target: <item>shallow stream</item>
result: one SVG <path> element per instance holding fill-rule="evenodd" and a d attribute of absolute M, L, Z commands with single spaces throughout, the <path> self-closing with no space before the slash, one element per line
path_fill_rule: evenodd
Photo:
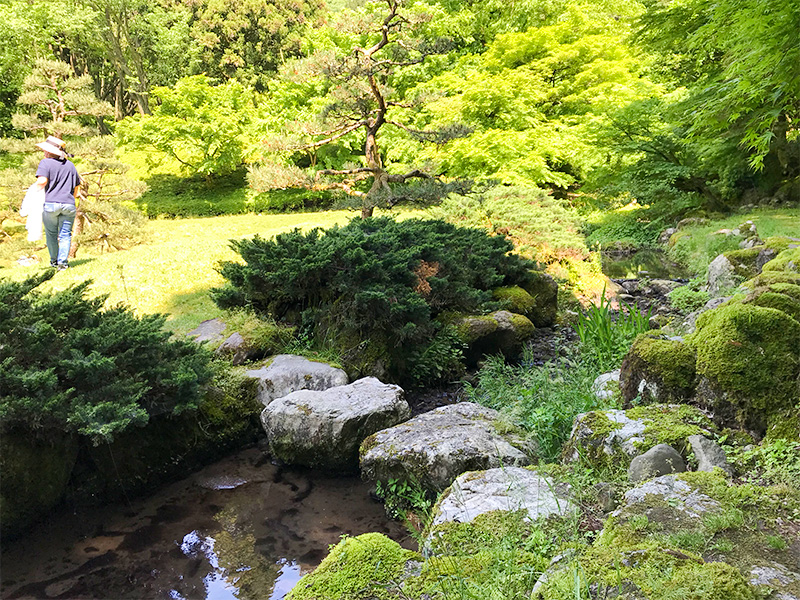
<path fill-rule="evenodd" d="M 603 273 L 612 279 L 638 279 L 642 278 L 655 279 L 669 279 L 674 280 L 690 278 L 691 274 L 682 266 L 670 260 L 663 251 L 652 249 L 643 249 L 631 254 L 620 255 L 602 252 L 602 267 Z"/>
<path fill-rule="evenodd" d="M 78 511 L 63 509 L 3 550 L 0 566 L 1 595 L 3 599 L 52 598 L 72 599 L 281 600 L 304 573 L 316 567 L 342 535 L 357 535 L 370 531 L 382 532 L 410 548 L 416 547 L 402 525 L 386 519 L 382 505 L 370 499 L 369 486 L 355 476 L 345 477 L 275 466 L 261 450 L 253 448 L 238 452 L 146 497 L 119 504 Z"/>

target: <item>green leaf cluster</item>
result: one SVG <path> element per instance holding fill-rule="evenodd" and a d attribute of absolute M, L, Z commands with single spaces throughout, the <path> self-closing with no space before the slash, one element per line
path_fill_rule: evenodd
<path fill-rule="evenodd" d="M 451 312 L 477 313 L 497 307 L 492 300 L 492 290 L 498 286 L 527 284 L 531 278 L 529 271 L 535 264 L 511 253 L 512 244 L 502 237 L 491 237 L 481 230 L 461 228 L 439 220 L 407 220 L 399 222 L 384 217 L 371 219 L 353 219 L 347 226 L 304 233 L 298 230 L 269 239 L 233 240 L 232 245 L 245 262 L 222 263 L 221 272 L 228 285 L 213 291 L 214 300 L 222 307 L 251 306 L 256 310 L 303 326 L 320 336 L 335 339 L 353 354 L 369 353 L 368 346 L 390 363 L 391 374 L 400 379 L 408 376 L 413 366 L 410 356 L 426 356 L 425 348 L 452 363 L 453 353 L 440 348 L 447 337 L 436 337 L 443 325 L 435 320 Z"/>
<path fill-rule="evenodd" d="M 35 289 L 53 274 L 47 273 L 20 282 L 0 281 L 0 417 L 4 428 L 24 427 L 47 435 L 47 431 L 69 431 L 88 436 L 96 442 L 111 439 L 129 426 L 142 426 L 154 415 L 179 413 L 198 407 L 201 386 L 211 377 L 208 353 L 192 342 L 183 340 L 170 341 L 170 334 L 162 329 L 165 317 L 158 315 L 136 316 L 123 305 L 103 310 L 104 297 L 86 298 L 88 281 L 54 293 L 41 293 Z"/>
<path fill-rule="evenodd" d="M 174 87 L 156 87 L 151 94 L 161 102 L 151 116 L 136 115 L 118 123 L 116 132 L 122 145 L 137 150 L 156 151 L 152 160 L 157 161 L 159 157 L 170 157 L 182 165 L 187 174 L 200 174 L 209 178 L 230 173 L 241 167 L 250 147 L 250 129 L 255 111 L 252 96 L 242 85 L 235 81 L 212 86 L 212 80 L 204 75 L 182 78 Z"/>

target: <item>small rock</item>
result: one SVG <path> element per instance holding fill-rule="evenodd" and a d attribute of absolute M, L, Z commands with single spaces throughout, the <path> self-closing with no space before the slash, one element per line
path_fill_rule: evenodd
<path fill-rule="evenodd" d="M 615 392 L 619 390 L 620 370 L 615 371 L 599 375 L 594 381 L 592 385 L 592 390 L 598 399 L 603 400 L 613 397 Z"/>
<path fill-rule="evenodd" d="M 662 296 L 666 296 L 670 292 L 683 284 L 676 281 L 665 279 L 654 279 L 649 282 L 647 289 L 652 293 Z"/>
<path fill-rule="evenodd" d="M 723 289 L 734 287 L 736 283 L 734 266 L 724 254 L 720 254 L 710 263 L 708 268 L 707 283 L 708 290 L 712 297 L 717 297 Z"/>
<path fill-rule="evenodd" d="M 275 399 L 280 398 L 299 390 L 309 390 L 320 391 L 339 386 L 346 385 L 349 381 L 346 372 L 323 362 L 311 361 L 301 356 L 291 355 L 276 355 L 265 367 L 245 371 L 247 376 L 258 380 L 258 399 L 266 406 Z"/>
<path fill-rule="evenodd" d="M 224 337 L 223 333 L 228 326 L 220 320 L 215 318 L 203 321 L 199 326 L 187 334 L 188 337 L 193 337 L 197 343 L 206 342 L 217 343 L 222 341 Z"/>
<path fill-rule="evenodd" d="M 648 496 L 654 495 L 659 497 L 672 508 L 693 518 L 698 518 L 706 512 L 720 509 L 719 502 L 700 492 L 684 481 L 677 479 L 675 475 L 664 475 L 642 483 L 624 494 L 624 506 L 614 512 L 613 516 L 618 516 L 626 512 L 626 508 L 646 501 Z"/>
<path fill-rule="evenodd" d="M 610 484 L 606 482 L 600 482 L 594 486 L 598 502 L 603 511 L 607 513 L 613 511 L 618 506 L 617 496 L 615 488 Z"/>
<path fill-rule="evenodd" d="M 673 448 L 666 444 L 658 444 L 643 454 L 635 457 L 632 461 L 628 470 L 628 474 L 629 480 L 633 483 L 638 483 L 656 477 L 673 473 L 682 472 L 686 470 L 684 462 L 680 454 Z"/>
<path fill-rule="evenodd" d="M 256 351 L 250 347 L 240 333 L 234 331 L 215 351 L 215 355 L 229 358 L 234 366 L 240 365 L 256 357 Z"/>
<path fill-rule="evenodd" d="M 733 469 L 728 461 L 725 453 L 719 445 L 702 435 L 692 435 L 688 439 L 698 463 L 697 471 L 710 472 L 717 468 L 722 469 L 729 477 L 733 477 Z"/>

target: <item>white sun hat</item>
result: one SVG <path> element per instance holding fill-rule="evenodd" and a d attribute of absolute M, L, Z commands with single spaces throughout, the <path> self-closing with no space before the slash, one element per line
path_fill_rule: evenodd
<path fill-rule="evenodd" d="M 60 146 L 55 144 L 50 141 L 51 137 L 47 141 L 36 144 L 36 147 L 46 152 L 57 156 L 62 159 L 66 158 L 66 153 Z M 61 141 L 56 138 L 51 138 L 54 140 Z"/>

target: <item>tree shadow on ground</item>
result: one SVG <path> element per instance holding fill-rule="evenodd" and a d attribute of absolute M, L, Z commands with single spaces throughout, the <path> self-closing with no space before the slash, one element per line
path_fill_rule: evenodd
<path fill-rule="evenodd" d="M 225 214 L 240 214 L 252 210 L 248 201 L 246 171 L 242 170 L 209 181 L 197 176 L 185 178 L 170 174 L 155 174 L 145 180 L 150 189 L 134 201 L 138 208 L 149 217 L 194 217 L 215 216 Z"/>

